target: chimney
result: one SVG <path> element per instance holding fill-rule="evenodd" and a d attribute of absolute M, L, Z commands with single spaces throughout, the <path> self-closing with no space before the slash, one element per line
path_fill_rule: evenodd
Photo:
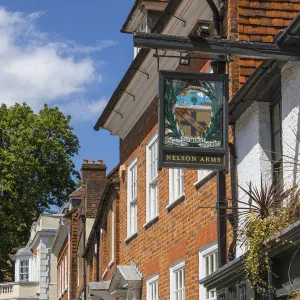
<path fill-rule="evenodd" d="M 82 180 L 82 184 L 86 185 L 87 180 L 100 179 L 106 179 L 106 170 L 107 168 L 105 164 L 103 164 L 103 160 L 101 160 L 99 159 L 97 165 L 94 160 L 89 162 L 89 159 L 84 159 L 84 163 L 83 163 L 81 168 Z"/>

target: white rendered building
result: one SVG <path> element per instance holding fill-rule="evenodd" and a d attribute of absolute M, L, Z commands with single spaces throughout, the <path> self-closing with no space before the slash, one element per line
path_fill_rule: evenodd
<path fill-rule="evenodd" d="M 29 240 L 26 247 L 19 249 L 15 255 L 15 282 L 7 283 L 0 283 L 0 299 L 21 299 L 25 300 L 30 299 L 43 299 L 52 300 L 56 299 L 57 273 L 56 272 L 56 259 L 51 252 L 51 245 L 58 228 L 62 214 L 42 214 L 39 218 L 32 226 Z"/>

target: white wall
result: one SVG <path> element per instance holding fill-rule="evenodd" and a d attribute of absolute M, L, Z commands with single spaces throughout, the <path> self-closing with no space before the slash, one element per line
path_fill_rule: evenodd
<path fill-rule="evenodd" d="M 236 136 L 237 162 L 237 172 L 239 188 L 238 191 L 238 200 L 248 203 L 249 198 L 240 187 L 242 187 L 248 191 L 250 182 L 251 182 L 252 186 L 260 186 L 261 178 L 262 178 L 264 182 L 271 182 L 272 176 L 271 169 L 272 171 L 271 162 L 271 153 L 264 150 L 271 150 L 270 114 L 269 103 L 254 102 L 239 119 L 236 124 L 235 131 Z M 237 256 L 240 256 L 245 250 L 238 246 L 237 249 Z M 248 207 L 248 204 L 238 203 L 239 207 Z M 238 212 L 242 212 L 241 208 Z M 244 220 L 240 220 L 241 223 Z"/>
<path fill-rule="evenodd" d="M 299 183 L 299 169 L 300 155 L 299 142 L 296 138 L 295 133 L 300 134 L 300 118 L 299 114 L 300 98 L 300 62 L 294 62 L 292 63 L 287 63 L 282 70 L 282 141 L 283 154 L 290 157 L 283 157 L 283 164 L 284 168 L 283 172 L 284 182 L 285 186 L 290 186 Z M 298 167 L 295 165 L 288 162 L 298 161 Z"/>

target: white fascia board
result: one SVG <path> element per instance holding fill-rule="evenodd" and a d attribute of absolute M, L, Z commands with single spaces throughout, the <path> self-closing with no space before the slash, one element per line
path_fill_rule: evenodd
<path fill-rule="evenodd" d="M 117 135 L 124 139 L 154 99 L 158 94 L 158 82 L 157 59 L 153 57 L 154 50 L 151 50 L 141 66 L 140 69 L 150 74 L 149 80 L 147 76 L 140 72 L 136 73 L 129 84 L 126 90 L 135 96 L 135 102 L 133 97 L 125 93 L 122 96 L 115 107 L 114 110 L 122 114 L 122 119 L 119 114 L 112 112 L 106 122 L 104 128 L 108 129 L 113 135 Z M 183 0 L 175 15 L 185 20 L 187 25 L 183 27 L 183 23 L 175 18 L 171 18 L 166 27 L 162 33 L 171 35 L 188 36 L 198 20 L 205 20 L 212 21 L 213 15 L 206 1 L 192 0 Z M 160 70 L 176 70 L 178 63 L 178 59 L 172 58 L 160 58 Z M 176 52 L 168 52 L 169 55 L 176 54 Z"/>

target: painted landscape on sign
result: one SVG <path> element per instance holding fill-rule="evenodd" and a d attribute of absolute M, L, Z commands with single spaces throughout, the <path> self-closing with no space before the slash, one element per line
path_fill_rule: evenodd
<path fill-rule="evenodd" d="M 165 104 L 165 145 L 184 146 L 190 147 L 213 148 L 222 148 L 222 129 L 223 119 L 222 114 L 223 110 L 222 99 L 222 85 L 218 82 L 214 82 L 194 80 L 166 79 Z"/>

